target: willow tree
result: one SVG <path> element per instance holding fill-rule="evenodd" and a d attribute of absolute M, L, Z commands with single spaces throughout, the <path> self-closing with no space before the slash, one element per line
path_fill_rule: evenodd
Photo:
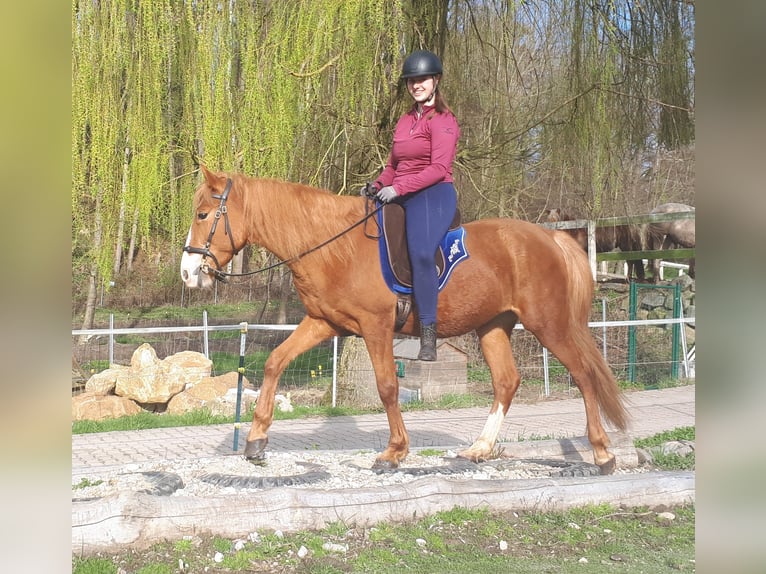
<path fill-rule="evenodd" d="M 692 139 L 687 121 L 691 83 L 688 69 L 690 38 L 681 34 L 679 14 L 687 12 L 689 8 L 683 3 L 670 0 L 654 0 L 639 3 L 628 0 L 606 3 L 594 3 L 583 0 L 567 0 L 560 4 L 560 18 L 567 28 L 560 28 L 557 43 L 567 49 L 561 52 L 559 72 L 549 89 L 554 99 L 565 104 L 544 123 L 543 138 L 544 154 L 549 159 L 550 179 L 560 182 L 560 198 L 575 204 L 582 215 L 596 216 L 635 211 L 637 204 L 647 202 L 649 197 L 639 191 L 631 197 L 631 186 L 643 187 L 647 158 L 663 150 L 690 143 Z M 665 124 L 680 128 L 678 137 L 665 137 Z M 675 90 L 663 88 L 667 83 L 676 86 Z M 686 20 L 687 32 L 694 18 Z M 685 63 L 682 70 L 678 70 L 679 59 Z"/>
<path fill-rule="evenodd" d="M 113 0 L 109 2 L 74 2 L 72 14 L 73 46 L 73 111 L 72 134 L 73 156 L 73 254 L 79 256 L 87 267 L 88 287 L 84 328 L 92 327 L 96 295 L 99 283 L 105 284 L 119 271 L 122 255 L 129 244 L 127 256 L 131 257 L 138 238 L 147 245 L 151 238 L 150 224 L 153 213 L 164 204 L 158 191 L 168 176 L 163 168 L 166 162 L 167 146 L 164 128 L 162 82 L 157 80 L 164 76 L 169 47 L 174 43 L 170 17 L 171 1 L 144 3 L 137 0 Z M 125 228 L 129 221 L 131 230 L 130 238 L 126 240 Z"/>

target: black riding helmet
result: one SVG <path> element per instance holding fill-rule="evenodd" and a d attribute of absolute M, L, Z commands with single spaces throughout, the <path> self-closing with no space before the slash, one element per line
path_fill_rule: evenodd
<path fill-rule="evenodd" d="M 405 60 L 403 64 L 400 79 L 405 79 L 413 77 L 442 75 L 443 71 L 442 63 L 439 58 L 433 52 L 422 50 L 417 50 L 410 54 Z"/>

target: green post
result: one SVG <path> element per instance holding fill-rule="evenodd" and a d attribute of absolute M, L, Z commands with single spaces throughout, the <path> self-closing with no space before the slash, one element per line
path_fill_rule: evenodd
<path fill-rule="evenodd" d="M 631 324 L 628 328 L 628 378 L 630 382 L 635 382 L 636 372 L 636 326 Z M 637 294 L 637 284 L 631 281 L 629 289 L 629 320 L 633 322 L 636 318 Z"/>
<path fill-rule="evenodd" d="M 679 357 L 680 333 L 681 323 L 674 323 L 672 326 L 671 379 L 678 379 L 679 367 Z M 674 287 L 673 298 L 673 319 L 679 319 L 681 315 L 681 286 L 677 282 Z"/>

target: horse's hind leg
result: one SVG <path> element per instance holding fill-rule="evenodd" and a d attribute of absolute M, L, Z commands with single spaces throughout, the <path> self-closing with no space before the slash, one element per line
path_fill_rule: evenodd
<path fill-rule="evenodd" d="M 520 377 L 515 364 L 510 344 L 510 337 L 515 320 L 508 317 L 502 317 L 477 330 L 483 354 L 491 372 L 494 395 L 494 401 L 483 429 L 480 435 L 469 448 L 458 453 L 459 456 L 477 462 L 492 458 L 495 445 L 507 411 L 520 383 Z"/>
<path fill-rule="evenodd" d="M 622 430 L 626 425 L 627 416 L 621 401 L 619 389 L 607 364 L 600 354 L 586 326 L 567 324 L 562 321 L 547 324 L 545 330 L 533 332 L 540 342 L 553 353 L 569 371 L 575 383 L 581 392 L 585 406 L 587 426 L 587 435 L 593 449 L 594 461 L 601 469 L 602 474 L 611 474 L 616 466 L 615 456 L 607 450 L 609 439 L 601 423 L 601 411 L 616 426 Z M 530 326 L 525 323 L 525 327 L 531 331 Z"/>
<path fill-rule="evenodd" d="M 332 336 L 337 334 L 336 330 L 326 322 L 306 316 L 301 322 L 293 333 L 281 344 L 274 349 L 267 359 L 264 368 L 264 376 L 253 417 L 253 421 L 247 439 L 244 455 L 248 460 L 258 460 L 263 458 L 268 441 L 268 430 L 272 424 L 276 389 L 281 375 L 284 370 L 294 358 Z"/>

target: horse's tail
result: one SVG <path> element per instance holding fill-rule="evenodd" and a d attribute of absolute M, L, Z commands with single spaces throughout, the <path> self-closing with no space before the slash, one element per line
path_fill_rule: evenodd
<path fill-rule="evenodd" d="M 597 401 L 605 417 L 615 426 L 621 430 L 625 430 L 627 426 L 628 416 L 623 403 L 622 395 L 611 370 L 599 351 L 587 327 L 594 291 L 594 284 L 587 257 L 579 246 L 564 233 L 556 232 L 553 237 L 563 253 L 567 268 L 569 281 L 568 291 L 569 303 L 569 324 L 575 326 L 570 332 L 573 342 L 582 354 L 584 367 L 593 385 Z"/>

